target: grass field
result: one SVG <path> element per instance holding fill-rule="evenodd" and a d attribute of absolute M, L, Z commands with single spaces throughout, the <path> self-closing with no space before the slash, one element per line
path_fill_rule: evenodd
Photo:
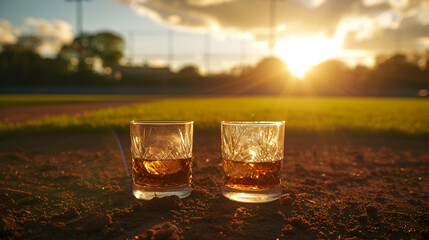
<path fill-rule="evenodd" d="M 333 133 L 338 134 L 419 137 L 429 137 L 429 101 L 425 99 L 375 98 L 301 98 L 297 97 L 289 98 L 265 97 L 244 97 L 242 98 L 190 98 L 172 99 L 132 105 L 114 109 L 102 110 L 88 113 L 80 117 L 62 116 L 52 117 L 37 121 L 30 121 L 18 124 L 0 124 L 0 130 L 3 136 L 34 133 L 65 131 L 99 132 L 110 131 L 109 125 L 122 132 L 128 132 L 129 122 L 134 119 L 149 120 L 193 120 L 196 131 L 217 131 L 220 127 L 220 120 L 286 120 L 286 132 L 294 134 Z M 86 99 L 115 99 L 122 96 L 100 96 L 95 95 Z M 57 99 L 51 95 L 52 101 L 62 101 L 70 98 L 61 96 Z M 18 95 L 12 102 L 20 102 L 25 103 L 25 96 L 21 99 Z"/>
<path fill-rule="evenodd" d="M 136 95 L 92 95 L 84 94 L 80 95 L 72 94 L 64 94 L 60 95 L 56 94 L 44 95 L 37 95 L 31 94 L 27 95 L 11 94 L 4 95 L 0 95 L 0 107 L 19 106 L 45 105 L 50 104 L 60 104 L 83 103 L 93 102 L 116 101 L 131 101 L 142 98 L 142 96 Z"/>

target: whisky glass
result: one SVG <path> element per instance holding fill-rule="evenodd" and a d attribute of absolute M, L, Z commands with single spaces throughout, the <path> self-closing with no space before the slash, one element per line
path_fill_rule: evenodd
<path fill-rule="evenodd" d="M 132 164 L 133 192 L 134 196 L 139 199 L 149 200 L 155 197 L 160 197 L 174 195 L 184 198 L 190 195 L 191 191 L 190 185 L 192 176 L 192 162 L 193 156 L 192 152 L 193 144 L 193 121 L 131 121 L 130 128 Z"/>
<path fill-rule="evenodd" d="M 223 121 L 221 124 L 221 139 L 224 179 L 223 178 L 222 192 L 224 196 L 232 200 L 240 202 L 252 202 L 257 203 L 274 201 L 282 195 L 281 178 L 284 154 L 284 121 L 246 121 Z"/>

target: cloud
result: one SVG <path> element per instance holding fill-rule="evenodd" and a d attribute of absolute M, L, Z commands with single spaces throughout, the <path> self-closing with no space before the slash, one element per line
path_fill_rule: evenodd
<path fill-rule="evenodd" d="M 187 2 L 191 5 L 203 7 L 206 6 L 222 4 L 223 3 L 233 1 L 231 0 L 187 0 Z"/>
<path fill-rule="evenodd" d="M 300 0 L 298 1 L 310 8 L 315 8 L 319 6 L 325 2 L 325 0 Z"/>
<path fill-rule="evenodd" d="M 394 9 L 386 10 L 371 18 L 366 18 L 366 24 L 362 24 L 359 28 L 355 28 L 360 19 L 349 19 L 349 22 L 344 24 L 345 28 L 349 28 L 346 30 L 342 30 L 344 33 L 343 47 L 347 49 L 362 49 L 369 50 L 373 52 L 388 52 L 393 50 L 400 51 L 416 51 L 423 50 L 429 46 L 426 44 L 422 44 L 422 40 L 429 35 L 429 18 L 429 3 L 424 1 L 419 4 L 410 5 L 401 11 Z"/>
<path fill-rule="evenodd" d="M 419 20 L 421 24 L 425 25 L 429 25 L 429 1 L 422 3 L 421 6 L 416 9 L 411 10 L 411 12 L 415 11 L 417 19 Z"/>
<path fill-rule="evenodd" d="M 406 37 L 410 32 L 410 37 L 406 38 L 410 41 L 409 48 L 422 37 L 428 36 L 427 32 L 429 21 L 429 0 L 287 0 L 283 1 L 279 0 L 276 3 L 276 17 L 277 35 L 280 39 L 298 35 L 305 36 L 314 36 L 322 34 L 328 37 L 340 39 L 343 43 L 343 47 L 352 49 L 356 47 L 366 47 L 372 48 L 384 44 L 380 41 L 387 40 L 383 33 L 399 31 Z M 205 32 L 210 29 L 210 31 L 241 35 L 245 34 L 251 36 L 258 41 L 267 41 L 269 37 L 270 9 L 270 1 L 256 0 L 151 0 L 116 0 L 123 3 L 130 4 L 137 13 L 150 18 L 162 24 L 191 31 Z"/>
<path fill-rule="evenodd" d="M 15 29 L 13 28 L 10 22 L 6 20 L 0 19 L 0 50 L 1 50 L 3 45 L 16 43 L 17 39 L 17 35 L 20 33 Z"/>
<path fill-rule="evenodd" d="M 223 31 L 233 32 L 250 33 L 268 38 L 268 29 L 270 18 L 270 2 L 261 0 L 207 0 L 203 1 L 189 0 L 177 0 L 173 1 L 169 0 L 128 0 L 129 3 L 136 12 L 142 15 L 147 16 L 157 21 L 169 25 L 194 30 L 206 31 L 209 28 L 218 28 Z M 287 1 L 276 1 L 276 19 L 277 25 L 283 25 L 290 31 L 306 33 L 316 30 L 322 30 L 332 33 L 335 29 L 335 25 L 344 14 L 353 10 L 353 6 L 348 2 L 359 2 L 359 0 L 350 0 L 346 1 L 342 0 L 289 0 Z M 182 21 L 171 21 L 171 16 L 178 16 Z"/>
<path fill-rule="evenodd" d="M 28 29 L 27 35 L 31 35 L 35 36 L 40 40 L 40 44 L 37 48 L 38 53 L 57 53 L 64 44 L 68 44 L 74 39 L 70 24 L 64 21 L 60 20 L 56 20 L 50 21 L 43 19 L 29 18 L 25 18 L 25 28 Z"/>
<path fill-rule="evenodd" d="M 28 41 L 29 37 L 31 38 L 35 37 L 38 41 L 31 43 L 35 45 L 35 50 L 42 55 L 55 55 L 60 50 L 63 45 L 71 43 L 74 37 L 69 23 L 61 20 L 57 20 L 49 21 L 44 19 L 30 18 L 26 18 L 24 25 L 15 28 L 9 21 L 0 19 L 0 51 L 2 50 L 2 46 L 9 44 L 13 44 Z"/>

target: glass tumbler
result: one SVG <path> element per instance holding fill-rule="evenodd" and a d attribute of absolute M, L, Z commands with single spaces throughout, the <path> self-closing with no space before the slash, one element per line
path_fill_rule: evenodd
<path fill-rule="evenodd" d="M 193 121 L 131 121 L 130 128 L 132 163 L 133 193 L 136 198 L 140 199 L 149 200 L 155 197 L 160 197 L 174 195 L 184 198 L 190 195 L 191 191 L 190 185 L 192 176 L 192 164 L 193 156 L 192 152 L 193 146 Z"/>
<path fill-rule="evenodd" d="M 221 141 L 224 177 L 223 181 L 222 192 L 224 196 L 232 200 L 240 202 L 252 202 L 257 203 L 274 201 L 280 197 L 282 193 L 281 180 L 284 152 L 284 121 L 223 121 L 221 124 Z"/>

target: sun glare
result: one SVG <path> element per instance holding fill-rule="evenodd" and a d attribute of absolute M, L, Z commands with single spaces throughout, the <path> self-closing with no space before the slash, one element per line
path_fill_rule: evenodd
<path fill-rule="evenodd" d="M 297 38 L 285 39 L 278 41 L 275 50 L 276 55 L 285 61 L 289 69 L 294 76 L 301 78 L 304 76 L 306 71 L 313 66 L 325 60 L 338 55 L 341 49 L 339 42 L 328 38 L 323 36 L 317 36 L 315 37 Z"/>

